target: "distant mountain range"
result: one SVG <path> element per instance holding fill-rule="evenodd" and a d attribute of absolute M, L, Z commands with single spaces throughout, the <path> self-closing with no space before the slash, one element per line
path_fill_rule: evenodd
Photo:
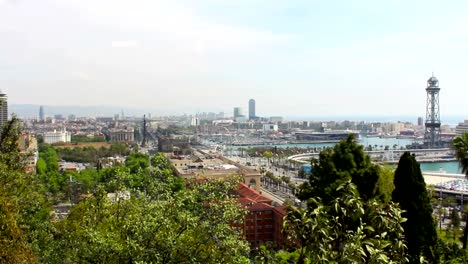
<path fill-rule="evenodd" d="M 153 115 L 160 113 L 158 110 L 152 109 L 147 109 L 125 108 L 114 106 L 52 106 L 44 105 L 44 112 L 46 117 L 52 117 L 56 115 L 60 114 L 66 117 L 70 115 L 74 115 L 78 117 L 88 116 L 103 117 L 112 117 L 117 114 L 121 114 L 123 110 L 124 116 L 141 116 L 145 114 L 151 113 Z M 9 113 L 15 113 L 18 117 L 23 118 L 35 118 L 39 116 L 39 111 L 40 105 L 24 104 L 13 104 L 9 106 Z"/>
<path fill-rule="evenodd" d="M 112 106 L 55 106 L 43 105 L 46 117 L 52 117 L 55 115 L 60 114 L 66 117 L 72 114 L 78 117 L 82 117 L 86 116 L 93 117 L 112 117 L 117 114 L 121 114 L 123 110 L 125 116 L 131 116 L 140 117 L 146 114 L 151 114 L 152 116 L 173 115 L 182 115 L 184 112 L 167 109 L 163 111 L 159 109 L 143 108 L 136 108 Z M 307 120 L 312 121 L 329 121 L 331 120 L 338 121 L 348 120 L 374 122 L 384 122 L 407 121 L 416 123 L 417 115 L 411 116 L 367 116 L 363 115 L 361 116 L 286 116 L 284 120 L 297 121 Z M 26 104 L 13 104 L 9 106 L 9 113 L 14 113 L 21 118 L 38 118 L 40 105 Z M 467 116 L 459 115 L 442 115 L 441 118 L 442 124 L 447 124 L 451 126 L 455 126 L 459 123 L 468 118 Z M 191 109 L 185 109 L 187 114 L 194 114 L 199 111 Z"/>

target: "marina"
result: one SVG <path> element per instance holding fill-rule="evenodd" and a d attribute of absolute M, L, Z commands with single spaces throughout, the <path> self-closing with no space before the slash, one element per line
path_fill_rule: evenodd
<path fill-rule="evenodd" d="M 404 151 L 419 152 L 424 152 L 424 150 L 408 150 L 406 147 L 416 142 L 421 142 L 420 139 L 408 138 L 364 136 L 361 135 L 358 142 L 366 148 L 372 148 L 372 151 L 367 151 L 375 160 L 379 159 L 386 164 L 396 166 L 400 156 Z M 422 171 L 432 172 L 461 173 L 461 170 L 452 153 L 452 149 L 444 148 L 446 149 L 430 151 L 425 154 L 419 154 L 419 160 Z M 297 143 L 282 141 L 284 142 L 269 142 L 265 144 L 260 144 L 257 142 L 254 144 L 231 145 L 217 144 L 221 148 L 229 155 L 242 155 L 245 150 L 249 148 L 274 147 L 280 149 L 295 148 L 313 151 L 318 158 L 318 152 L 328 147 L 332 147 L 336 145 L 337 141 L 333 142 L 315 142 Z"/>

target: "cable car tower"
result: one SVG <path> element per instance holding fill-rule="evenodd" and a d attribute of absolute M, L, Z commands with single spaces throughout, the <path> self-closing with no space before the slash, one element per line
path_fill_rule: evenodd
<path fill-rule="evenodd" d="M 438 80 L 433 74 L 432 77 L 428 79 L 427 84 L 426 93 L 427 91 L 426 115 L 425 126 L 424 143 L 425 147 L 430 148 L 436 147 L 440 146 L 440 130 L 441 124 L 440 120 L 439 93 L 440 89 Z"/>

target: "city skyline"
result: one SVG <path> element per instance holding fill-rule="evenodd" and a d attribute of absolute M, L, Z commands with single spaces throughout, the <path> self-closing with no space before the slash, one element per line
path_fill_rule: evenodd
<path fill-rule="evenodd" d="M 67 1 L 45 0 L 40 2 L 27 0 L 17 1 L 0 0 L 0 34 L 3 40 L 0 46 L 0 89 L 9 96 L 9 104 L 108 106 L 131 108 L 159 109 L 162 113 L 231 112 L 236 105 L 246 109 L 249 97 L 256 100 L 257 116 L 365 116 L 369 113 L 378 116 L 425 116 L 425 85 L 433 70 L 440 83 L 440 113 L 442 123 L 447 116 L 468 115 L 463 103 L 468 94 L 464 86 L 464 70 L 468 62 L 468 30 L 465 26 L 468 19 L 464 14 L 468 4 L 463 1 L 455 1 L 441 5 L 434 1 L 424 1 L 376 3 L 372 1 L 362 1 L 355 3 L 339 3 L 300 1 L 294 4 L 266 1 L 213 1 L 209 0 L 183 3 L 179 1 Z"/>

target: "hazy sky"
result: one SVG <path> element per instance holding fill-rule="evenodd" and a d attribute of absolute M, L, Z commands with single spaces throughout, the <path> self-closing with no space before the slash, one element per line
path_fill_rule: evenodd
<path fill-rule="evenodd" d="M 197 0 L 190 1 L 168 0 L 0 0 L 0 89 L 9 95 L 10 104 L 79 105 L 108 105 L 153 108 L 169 112 L 225 111 L 231 114 L 233 106 L 242 106 L 246 114 L 249 98 L 256 98 L 258 115 L 308 116 L 379 115 L 424 115 L 426 99 L 425 88 L 432 71 L 440 81 L 441 115 L 468 115 L 468 86 L 466 81 L 468 68 L 468 1 L 402 1 L 353 1 Z"/>

